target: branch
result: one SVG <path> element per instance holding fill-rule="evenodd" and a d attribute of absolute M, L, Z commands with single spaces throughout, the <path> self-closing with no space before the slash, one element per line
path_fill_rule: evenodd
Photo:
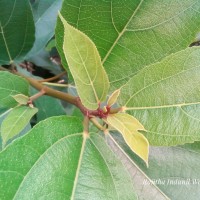
<path fill-rule="evenodd" d="M 50 78 L 40 80 L 37 82 L 46 82 L 53 81 L 58 79 L 66 74 L 65 70 L 64 72 L 61 73 L 57 75 Z"/>
<path fill-rule="evenodd" d="M 51 96 L 58 99 L 63 100 L 78 107 L 83 114 L 83 115 L 88 117 L 90 120 L 92 117 L 105 118 L 106 118 L 108 114 L 112 114 L 117 113 L 121 111 L 123 111 L 122 107 L 117 108 L 113 108 L 107 107 L 107 112 L 105 112 L 100 108 L 99 108 L 96 110 L 90 110 L 85 107 L 84 106 L 81 101 L 79 97 L 68 94 L 70 93 L 65 93 L 54 89 L 43 85 L 43 84 L 33 78 L 27 76 L 13 70 L 13 71 L 7 69 L 1 66 L 0 65 L 0 70 L 7 71 L 22 77 L 26 79 L 31 85 L 39 91 L 42 91 L 46 94 L 45 95 Z M 92 119 L 91 121 L 93 121 Z"/>

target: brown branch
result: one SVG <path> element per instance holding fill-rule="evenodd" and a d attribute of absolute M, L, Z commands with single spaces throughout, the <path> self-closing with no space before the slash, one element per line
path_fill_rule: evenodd
<path fill-rule="evenodd" d="M 105 118 L 106 118 L 108 114 L 112 114 L 117 113 L 121 111 L 123 111 L 121 107 L 119 108 L 106 108 L 109 110 L 106 112 L 99 108 L 96 110 L 90 110 L 85 107 L 84 106 L 81 101 L 79 97 L 68 94 L 70 93 L 65 93 L 54 89 L 49 87 L 45 86 L 37 80 L 33 79 L 35 78 L 27 77 L 27 76 L 15 71 L 11 71 L 7 69 L 0 66 L 0 70 L 7 71 L 22 77 L 26 79 L 31 85 L 39 91 L 41 91 L 41 90 L 45 92 L 45 95 L 51 96 L 58 99 L 63 100 L 78 107 L 83 114 L 83 115 L 88 117 L 90 120 L 92 117 Z"/>
<path fill-rule="evenodd" d="M 50 78 L 40 80 L 37 82 L 46 82 L 53 81 L 57 79 L 58 79 L 66 74 L 66 72 L 65 71 L 57 75 Z"/>
<path fill-rule="evenodd" d="M 30 77 L 28 77 L 18 72 L 12 72 L 15 74 L 20 76 L 24 78 L 35 88 L 40 91 L 40 90 L 44 90 L 46 95 L 54 97 L 68 102 L 74 105 L 76 105 L 76 100 L 78 98 L 67 93 L 61 92 L 57 90 L 53 89 L 43 85 L 43 84 L 34 79 Z"/>

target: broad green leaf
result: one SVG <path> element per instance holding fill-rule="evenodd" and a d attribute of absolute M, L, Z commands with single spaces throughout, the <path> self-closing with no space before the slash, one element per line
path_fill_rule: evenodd
<path fill-rule="evenodd" d="M 29 90 L 29 86 L 28 82 L 24 79 L 18 76 L 12 74 L 8 72 L 0 72 L 0 105 L 2 106 L 9 107 L 13 107 L 17 105 L 18 104 L 14 99 L 12 96 L 19 94 L 23 94 L 27 96 L 28 96 Z"/>
<path fill-rule="evenodd" d="M 92 0 L 65 0 L 63 4 L 61 11 L 62 16 L 72 25 L 89 36 L 94 42 L 101 55 L 102 61 L 108 75 L 112 88 L 118 89 L 123 84 L 127 82 L 130 78 L 144 67 L 155 62 L 159 61 L 168 55 L 186 48 L 194 39 L 199 32 L 200 22 L 200 1 L 194 0 L 152 0 L 148 1 L 142 0 L 128 0 L 124 1 L 118 0 L 113 1 L 111 0 L 104 1 Z M 64 38 L 64 29 L 59 19 L 58 21 L 56 30 L 58 34 L 57 46 L 62 46 Z M 62 55 L 62 49 L 58 48 L 60 55 Z M 67 61 L 62 60 L 63 64 L 65 65 Z"/>
<path fill-rule="evenodd" d="M 63 49 L 66 59 L 69 65 L 70 70 L 74 78 L 77 87 L 77 91 L 84 106 L 89 109 L 93 110 L 98 108 L 100 102 L 105 101 L 109 87 L 109 81 L 107 75 L 104 70 L 103 66 L 101 64 L 101 60 L 98 52 L 94 44 L 87 36 L 76 29 L 67 23 L 64 18 L 60 14 L 60 19 L 62 20 L 64 27 L 65 31 Z"/>
<path fill-rule="evenodd" d="M 139 134 L 139 130 L 145 130 L 142 124 L 135 118 L 125 113 L 116 113 L 118 114 L 108 115 L 107 120 L 108 124 L 115 128 L 117 130 L 121 133 L 128 146 L 130 147 L 132 151 L 138 155 L 138 156 L 144 160 L 148 167 L 148 163 L 149 145 L 148 141 L 140 132 Z"/>
<path fill-rule="evenodd" d="M 3 121 L 1 127 L 1 135 L 4 147 L 7 142 L 7 141 L 15 136 L 21 132 L 26 126 L 29 122 L 33 115 L 37 113 L 38 109 L 36 108 L 31 108 L 27 106 L 19 106 L 12 109 Z"/>
<path fill-rule="evenodd" d="M 107 102 L 107 105 L 110 107 L 115 104 L 117 100 L 120 93 L 120 89 L 116 90 L 110 95 L 110 96 Z"/>
<path fill-rule="evenodd" d="M 126 109 L 142 123 L 147 131 L 146 137 L 152 145 L 173 145 L 182 144 L 200 139 L 200 119 L 199 115 L 200 83 L 200 48 L 196 47 L 192 47 L 172 55 L 163 60 L 159 63 L 147 67 L 135 76 L 121 89 L 121 93 L 119 99 L 120 105 L 125 106 Z"/>
<path fill-rule="evenodd" d="M 140 178 L 141 184 L 142 188 L 146 188 L 150 185 L 157 185 L 170 199 L 181 200 L 188 200 L 186 199 L 194 200 L 198 200 L 200 193 L 199 186 L 200 182 L 200 175 L 199 171 L 200 163 L 200 143 L 196 142 L 192 144 L 187 144 L 182 146 L 170 147 L 150 147 L 149 164 L 149 168 L 146 168 L 142 162 L 134 156 L 132 152 L 126 147 L 126 143 L 122 141 L 119 137 L 117 138 L 115 137 L 115 141 L 120 145 L 119 149 L 120 148 L 124 150 L 127 158 L 132 160 L 138 168 L 137 172 L 134 173 L 137 174 L 141 171 L 147 176 L 142 180 Z M 116 134 L 112 135 L 116 136 Z"/>
<path fill-rule="evenodd" d="M 60 117 L 53 117 L 39 123 L 27 134 L 22 138 L 17 140 L 7 147 L 0 155 L 0 182 L 1 188 L 0 199 L 5 200 L 10 199 L 29 200 L 42 198 L 47 199 L 99 199 L 112 200 L 121 199 L 132 200 L 137 199 L 130 177 L 124 168 L 123 164 L 119 161 L 108 147 L 103 139 L 96 134 L 91 134 L 90 138 L 84 139 L 82 135 L 82 124 L 77 118 L 64 116 Z"/>
<path fill-rule="evenodd" d="M 49 1 L 37 0 L 33 5 L 33 12 L 35 24 L 36 32 L 35 36 L 36 38 L 35 42 L 33 47 L 26 57 L 27 58 L 29 58 L 33 56 L 43 49 L 50 39 L 53 37 L 57 16 L 62 4 L 62 0 L 47 0 Z"/>
<path fill-rule="evenodd" d="M 26 105 L 28 103 L 29 99 L 29 97 L 22 94 L 19 94 L 12 96 L 15 100 L 17 102 L 21 105 Z"/>
<path fill-rule="evenodd" d="M 23 60 L 25 55 L 31 48 L 33 44 L 35 31 L 32 13 L 30 5 L 29 0 L 17 0 L 13 1 L 1 0 L 0 3 L 1 12 L 0 13 L 0 64 L 9 64 L 13 62 L 19 62 Z"/>

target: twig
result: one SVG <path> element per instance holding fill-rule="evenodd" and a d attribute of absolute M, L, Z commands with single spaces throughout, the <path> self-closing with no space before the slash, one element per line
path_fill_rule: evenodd
<path fill-rule="evenodd" d="M 59 74 L 50 78 L 40 80 L 37 82 L 46 82 L 53 81 L 57 79 L 58 79 L 66 74 L 66 72 L 63 72 Z"/>

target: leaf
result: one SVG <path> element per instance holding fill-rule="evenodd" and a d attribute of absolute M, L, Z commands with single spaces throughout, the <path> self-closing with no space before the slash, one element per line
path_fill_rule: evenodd
<path fill-rule="evenodd" d="M 139 157 L 143 159 L 147 165 L 148 167 L 148 163 L 149 145 L 148 141 L 140 132 L 139 134 L 139 130 L 145 130 L 142 124 L 135 118 L 125 113 L 116 113 L 118 114 L 108 115 L 107 120 L 108 124 L 110 125 L 120 132 L 125 140 L 127 144 L 131 149 L 134 153 L 136 153 Z"/>
<path fill-rule="evenodd" d="M 200 89 L 200 60 L 199 56 L 200 52 L 200 48 L 194 47 L 182 51 L 172 55 L 164 59 L 159 63 L 147 67 L 135 76 L 121 89 L 121 93 L 119 99 L 119 103 L 142 123 L 147 131 L 145 135 L 149 141 L 151 145 L 173 145 L 182 144 L 195 141 L 200 139 L 199 130 L 200 132 L 199 103 L 200 95 L 199 91 Z"/>
<path fill-rule="evenodd" d="M 91 134 L 91 138 L 83 139 L 82 132 L 82 123 L 76 118 L 63 116 L 61 117 L 52 117 L 36 125 L 30 132 L 20 139 L 17 140 L 7 147 L 0 155 L 0 182 L 1 188 L 0 199 L 21 199 L 35 199 L 41 198 L 48 199 L 98 199 L 123 199 L 132 200 L 137 199 L 129 175 L 122 164 L 109 149 L 102 138 L 96 134 Z"/>
<path fill-rule="evenodd" d="M 199 31 L 200 21 L 200 1 L 194 0 L 175 0 L 171 1 L 157 0 L 148 1 L 142 0 L 111 1 L 113 0 L 101 1 L 75 0 L 77 1 L 64 1 L 62 6 L 61 13 L 64 18 L 72 25 L 89 36 L 94 42 L 101 56 L 102 61 L 109 78 L 112 90 L 120 88 L 125 83 L 136 73 L 146 66 L 159 61 L 168 55 L 186 48 L 194 39 Z M 56 31 L 59 32 L 56 39 L 58 44 L 57 46 L 61 46 L 64 39 L 64 29 L 59 19 L 58 21 Z M 60 55 L 62 55 L 62 49 L 58 48 Z M 66 61 L 62 58 L 62 62 L 65 66 Z"/>
<path fill-rule="evenodd" d="M 144 162 L 128 147 L 126 143 L 123 139 L 121 134 L 114 132 L 114 133 L 107 135 L 107 142 L 109 146 L 118 158 L 120 158 L 121 162 L 123 163 L 125 167 L 128 171 L 133 182 L 134 187 L 139 199 L 150 200 L 167 200 L 171 199 L 152 181 L 155 180 L 150 178 L 148 173 L 144 173 L 150 168 L 147 168 Z M 152 166 L 150 165 L 149 167 L 154 169 L 158 171 L 159 174 L 160 166 L 156 164 Z M 151 161 L 151 156 L 149 158 Z M 151 184 L 146 184 L 146 183 L 150 183 Z"/>
<path fill-rule="evenodd" d="M 17 0 L 13 1 L 1 0 L 0 3 L 1 12 L 0 13 L 0 47 L 1 51 L 0 56 L 0 64 L 9 64 L 13 62 L 19 62 L 23 60 L 25 55 L 31 48 L 33 44 L 35 38 L 34 37 L 35 31 L 32 13 L 29 1 L 27 0 Z"/>
<path fill-rule="evenodd" d="M 141 186 L 143 188 L 147 188 L 151 185 L 156 184 L 158 188 L 164 192 L 170 199 L 183 200 L 189 199 L 192 200 L 197 200 L 200 194 L 199 185 L 200 176 L 199 172 L 200 158 L 200 143 L 196 142 L 192 144 L 187 144 L 182 146 L 170 147 L 150 147 L 149 164 L 149 168 L 146 168 L 141 161 L 136 158 L 133 154 L 127 147 L 126 143 L 119 138 L 114 137 L 120 147 L 120 148 L 124 150 L 127 158 L 132 160 L 139 169 L 135 174 L 138 174 L 140 170 L 146 176 L 142 181 L 140 177 L 142 183 Z M 113 136 L 117 136 L 114 133 Z M 137 184 L 139 181 L 137 179 Z"/>
<path fill-rule="evenodd" d="M 15 102 L 16 100 L 18 104 L 19 103 L 21 105 L 26 105 L 28 103 L 29 99 L 29 97 L 22 94 L 18 94 L 13 96 L 12 96 L 15 100 Z"/>
<path fill-rule="evenodd" d="M 65 56 L 69 65 L 70 70 L 74 78 L 76 84 L 77 90 L 83 105 L 89 109 L 94 110 L 98 108 L 100 102 L 105 100 L 106 98 L 109 87 L 109 81 L 102 65 L 101 64 L 101 60 L 97 50 L 94 44 L 87 36 L 71 26 L 65 20 L 60 14 L 59 16 L 63 23 L 65 31 L 64 41 L 63 48 Z"/>
<path fill-rule="evenodd" d="M 30 120 L 33 116 L 38 110 L 37 108 L 31 108 L 27 106 L 20 106 L 12 109 L 3 121 L 1 127 L 1 134 L 3 142 L 3 145 L 4 147 L 8 140 L 12 138 L 21 132 L 26 126 L 29 122 Z"/>
<path fill-rule="evenodd" d="M 12 96 L 19 94 L 23 94 L 27 96 L 28 96 L 29 90 L 29 86 L 28 82 L 24 79 L 18 76 L 12 74 L 8 72 L 0 72 L 0 105 L 2 106 L 9 107 L 13 107 L 17 105 L 17 103 Z"/>
<path fill-rule="evenodd" d="M 34 56 L 36 54 L 45 47 L 45 46 L 52 37 L 53 37 L 57 16 L 62 4 L 62 0 L 47 0 L 49 1 L 37 0 L 33 5 L 33 11 L 35 24 L 36 32 L 35 37 L 36 35 L 36 39 L 33 47 L 26 57 L 27 59 Z"/>
<path fill-rule="evenodd" d="M 117 100 L 120 93 L 120 89 L 116 90 L 110 95 L 110 96 L 107 102 L 107 105 L 110 107 L 115 104 Z"/>

